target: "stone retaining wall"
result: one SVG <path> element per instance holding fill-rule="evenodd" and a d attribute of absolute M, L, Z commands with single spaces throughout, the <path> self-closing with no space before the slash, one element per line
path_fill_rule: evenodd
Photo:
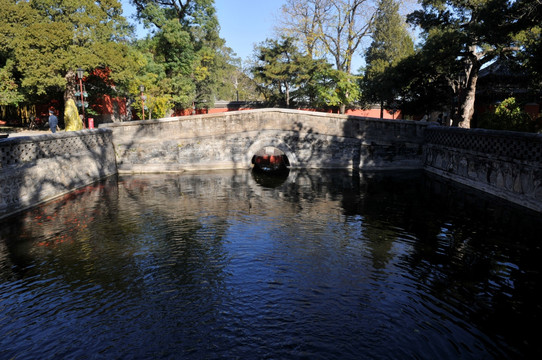
<path fill-rule="evenodd" d="M 542 211 L 542 135 L 536 134 L 475 129 L 428 127 L 425 132 L 426 144 L 424 150 L 424 170 L 472 187 L 537 211 Z"/>
<path fill-rule="evenodd" d="M 4 217 L 89 184 L 103 178 L 117 173 L 115 154 L 112 138 L 112 131 L 105 129 L 98 130 L 86 130 L 74 132 L 63 132 L 55 134 L 35 136 L 9 138 L 0 140 L 0 218 Z"/>

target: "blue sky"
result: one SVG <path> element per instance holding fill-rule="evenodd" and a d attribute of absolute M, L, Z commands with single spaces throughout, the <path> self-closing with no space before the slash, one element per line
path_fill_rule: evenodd
<path fill-rule="evenodd" d="M 281 8 L 285 1 L 281 0 L 215 0 L 215 6 L 221 29 L 221 37 L 226 40 L 226 45 L 234 50 L 237 56 L 245 60 L 252 55 L 254 44 L 265 41 L 265 39 L 273 37 L 273 29 L 275 25 Z"/>

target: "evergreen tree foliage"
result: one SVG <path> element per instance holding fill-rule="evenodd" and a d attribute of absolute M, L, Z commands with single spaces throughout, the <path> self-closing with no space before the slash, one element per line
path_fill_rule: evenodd
<path fill-rule="evenodd" d="M 298 60 L 301 56 L 297 48 L 294 44 L 294 39 L 289 37 L 282 37 L 280 40 L 268 39 L 256 48 L 256 53 L 257 62 L 253 70 L 254 76 L 260 81 L 262 92 L 268 102 L 288 107 L 290 107 L 292 90 L 296 87 L 297 76 L 302 69 Z"/>
<path fill-rule="evenodd" d="M 486 64 L 501 56 L 521 50 L 522 46 L 517 37 L 521 32 L 528 31 L 540 24 L 542 11 L 542 3 L 538 0 L 520 0 L 516 1 L 496 0 L 422 0 L 422 9 L 409 15 L 409 21 L 421 27 L 425 38 L 425 43 L 422 50 L 427 53 L 426 57 L 429 57 L 437 44 L 441 52 L 445 52 L 449 54 L 441 64 L 430 63 L 434 68 L 453 69 L 460 72 L 466 76 L 466 84 L 458 84 L 453 78 L 458 78 L 457 73 L 447 73 L 433 74 L 447 78 L 456 95 L 460 96 L 459 113 L 454 120 L 454 125 L 468 128 L 474 111 L 474 104 L 479 70 Z M 433 49 L 427 49 L 428 43 Z"/>
<path fill-rule="evenodd" d="M 332 65 L 320 59 L 316 60 L 309 55 L 301 53 L 295 44 L 295 39 L 288 37 L 283 37 L 279 40 L 269 39 L 256 48 L 256 57 L 257 61 L 253 68 L 253 74 L 270 106 L 305 107 L 319 109 L 337 108 L 356 101 L 359 96 L 359 89 L 355 77 L 339 70 L 333 69 Z"/>
<path fill-rule="evenodd" d="M 514 53 L 514 57 L 518 63 L 519 67 L 531 74 L 531 90 L 536 93 L 542 92 L 542 24 L 533 26 L 533 27 L 519 33 L 516 38 L 519 44 L 521 44 L 521 50 Z"/>
<path fill-rule="evenodd" d="M 406 24 L 399 12 L 399 3 L 395 0 L 380 0 L 378 4 L 372 37 L 372 42 L 366 53 L 366 69 L 362 84 L 363 92 L 363 99 L 366 104 L 378 103 L 381 104 L 381 118 L 383 115 L 383 109 L 385 106 L 390 107 L 395 100 L 396 85 L 394 79 L 386 75 L 386 69 L 397 65 L 401 59 L 414 54 L 414 45 L 411 37 L 406 27 Z"/>
<path fill-rule="evenodd" d="M 359 77 L 345 72 L 334 69 L 330 66 L 320 73 L 321 80 L 317 88 L 321 101 L 325 105 L 321 108 L 330 108 L 337 109 L 341 114 L 345 114 L 345 108 L 357 102 L 361 94 L 359 84 Z"/>
<path fill-rule="evenodd" d="M 122 16 L 121 4 L 115 0 L 110 0 L 98 2 L 61 0 L 57 1 L 42 0 L 24 1 L 1 0 L 0 15 L 5 21 L 0 22 L 0 67 L 3 74 L 9 78 L 13 96 L 7 101 L 3 101 L 3 105 L 13 105 L 17 106 L 54 104 L 60 114 L 64 114 L 63 103 L 76 98 L 77 82 L 74 71 L 80 67 L 84 69 L 86 75 L 97 69 L 108 69 L 110 73 L 110 82 L 106 92 L 97 93 L 93 86 L 85 82 L 88 92 L 92 96 L 86 99 L 92 101 L 106 93 L 116 95 L 123 94 L 125 87 L 138 65 L 135 60 L 133 50 L 126 44 L 132 29 Z M 29 113 L 25 111 L 24 117 L 45 115 L 42 113 Z"/>
<path fill-rule="evenodd" d="M 198 108 L 208 108 L 213 106 L 226 73 L 231 70 L 229 52 L 224 50 L 224 40 L 219 37 L 219 26 L 215 11 L 213 0 L 133 0 L 140 18 L 147 24 L 151 24 L 156 27 L 152 44 L 152 55 L 155 63 L 163 63 L 163 73 L 157 75 L 157 79 L 162 82 L 163 95 L 169 98 L 173 107 L 179 109 L 191 108 L 193 104 Z"/>
<path fill-rule="evenodd" d="M 122 9 L 118 0 L 103 0 L 98 2 L 91 0 L 33 0 L 29 1 L 1 0 L 0 16 L 3 20 L 0 24 L 0 66 L 5 67 L 10 59 L 13 65 L 12 76 L 20 87 L 20 91 L 28 97 L 54 93 L 64 92 L 65 98 L 73 97 L 75 86 L 75 69 L 81 67 L 87 71 L 100 67 L 108 67 L 112 69 L 112 78 L 117 82 L 127 81 L 137 65 L 133 60 L 130 49 L 125 42 L 130 32 L 130 27 L 122 16 Z"/>
<path fill-rule="evenodd" d="M 17 105 L 24 100 L 23 96 L 18 90 L 19 87 L 15 80 L 13 73 L 14 63 L 12 59 L 7 59 L 5 64 L 0 70 L 0 106 L 13 105 Z"/>
<path fill-rule="evenodd" d="M 453 31 L 444 31 L 436 35 L 428 37 L 422 47 L 409 56 L 403 58 L 396 64 L 385 69 L 379 77 L 386 88 L 391 86 L 395 101 L 405 114 L 429 114 L 434 111 L 442 111 L 453 103 L 453 106 L 457 106 L 457 98 L 460 88 L 458 75 L 465 72 L 462 63 L 455 60 L 457 51 L 461 49 L 462 43 Z M 443 42 L 448 46 L 442 46 Z"/>

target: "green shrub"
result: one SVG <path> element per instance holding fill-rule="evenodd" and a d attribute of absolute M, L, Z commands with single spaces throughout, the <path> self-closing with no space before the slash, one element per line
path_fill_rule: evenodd
<path fill-rule="evenodd" d="M 503 130 L 529 132 L 537 132 L 541 130 L 539 122 L 534 120 L 527 114 L 521 108 L 514 97 L 510 97 L 501 102 L 496 108 L 494 113 L 487 113 L 482 115 L 479 121 L 478 127 L 488 129 Z"/>

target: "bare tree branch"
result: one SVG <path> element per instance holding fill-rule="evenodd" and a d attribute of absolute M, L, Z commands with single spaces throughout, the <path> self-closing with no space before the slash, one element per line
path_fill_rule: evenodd
<path fill-rule="evenodd" d="M 281 26 L 281 31 L 289 35 L 300 39 L 307 54 L 314 56 L 322 52 L 324 56 L 333 58 L 337 69 L 349 73 L 351 72 L 352 57 L 361 47 L 365 38 L 370 35 L 376 11 L 376 7 L 373 0 L 288 0 L 282 9 L 284 15 Z"/>

